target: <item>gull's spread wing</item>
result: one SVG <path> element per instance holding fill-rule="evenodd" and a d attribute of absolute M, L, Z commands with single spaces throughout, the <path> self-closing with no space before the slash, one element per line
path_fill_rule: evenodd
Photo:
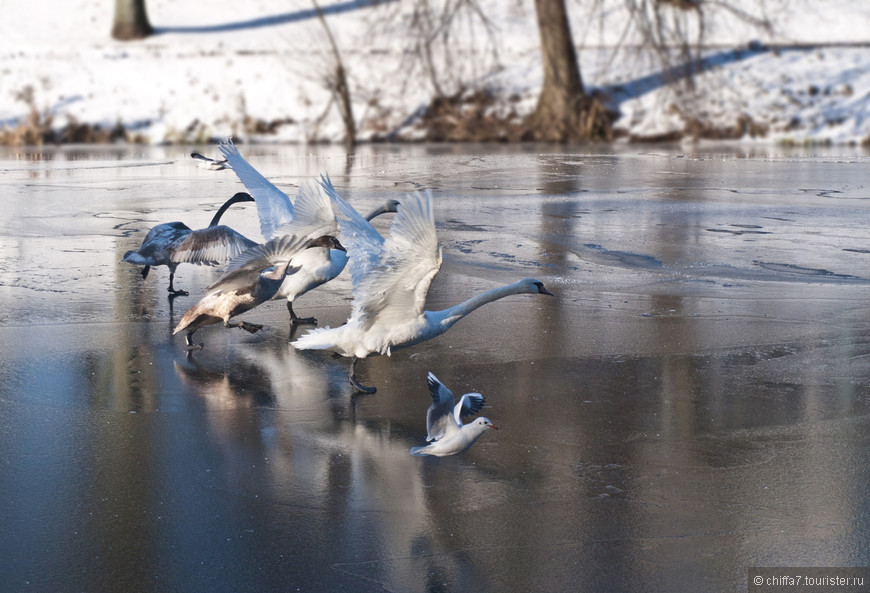
<path fill-rule="evenodd" d="M 484 396 L 478 393 L 467 393 L 462 396 L 454 408 L 453 412 L 456 423 L 461 426 L 462 424 L 461 418 L 475 414 L 482 409 L 485 401 Z"/>
<path fill-rule="evenodd" d="M 455 421 L 453 417 L 454 397 L 451 391 L 430 372 L 428 375 L 427 380 L 433 402 L 427 410 L 427 442 L 439 440 L 452 431 L 458 430 L 459 426 Z"/>

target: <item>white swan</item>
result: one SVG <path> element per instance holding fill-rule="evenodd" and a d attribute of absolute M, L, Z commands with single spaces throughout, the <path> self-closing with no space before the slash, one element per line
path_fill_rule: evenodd
<path fill-rule="evenodd" d="M 273 297 L 286 275 L 298 272 L 299 268 L 292 265 L 294 255 L 309 249 L 328 248 L 344 249 L 333 236 L 323 236 L 313 240 L 308 238 L 286 235 L 261 245 L 256 245 L 234 260 L 232 268 L 208 288 L 208 293 L 196 304 L 187 311 L 174 330 L 173 335 L 187 329 L 186 340 L 189 349 L 202 348 L 193 342 L 192 337 L 196 330 L 202 327 L 222 322 L 225 327 L 239 327 L 254 334 L 263 326 L 243 321 L 230 323 L 230 318 L 250 310 Z"/>
<path fill-rule="evenodd" d="M 453 393 L 430 372 L 427 379 L 433 403 L 429 406 L 426 417 L 428 445 L 411 448 L 410 454 L 420 456 L 445 456 L 457 454 L 469 448 L 486 430 L 499 428 L 483 416 L 464 426 L 461 418 L 478 412 L 483 406 L 485 399 L 480 393 L 467 393 L 461 397 L 459 403 L 455 402 Z"/>
<path fill-rule="evenodd" d="M 355 389 L 372 394 L 376 389 L 362 385 L 356 380 L 355 367 L 358 360 L 372 354 L 390 354 L 392 350 L 407 347 L 440 335 L 465 316 L 482 305 L 510 295 L 525 293 L 552 295 L 539 280 L 530 278 L 489 290 L 450 308 L 440 311 L 424 311 L 426 295 L 431 282 L 441 266 L 441 252 L 437 242 L 431 198 L 431 194 L 409 196 L 400 204 L 388 238 L 383 237 L 334 191 L 330 196 L 339 211 L 343 239 L 350 251 L 350 270 L 353 287 L 352 314 L 344 325 L 334 328 L 320 328 L 311 330 L 291 344 L 298 349 L 326 349 L 354 359 L 350 369 L 349 379 Z"/>
<path fill-rule="evenodd" d="M 220 150 L 240 180 L 254 197 L 257 205 L 262 234 L 267 240 L 283 234 L 293 234 L 312 237 L 328 234 L 337 235 L 339 230 L 332 204 L 326 188 L 311 183 L 301 186 L 294 205 L 287 195 L 270 182 L 241 156 L 234 144 L 228 142 L 220 144 Z M 288 276 L 272 300 L 286 300 L 292 324 L 307 323 L 316 323 L 315 317 L 299 318 L 293 309 L 293 302 L 298 297 L 338 276 L 346 266 L 348 259 L 347 253 L 344 249 L 304 249 L 291 263 L 292 267 L 299 267 L 298 272 Z M 397 200 L 388 200 L 367 214 L 365 218 L 369 220 L 384 213 L 397 211 Z M 334 191 L 331 182 L 323 180 Z"/>
<path fill-rule="evenodd" d="M 217 265 L 223 263 L 257 244 L 226 225 L 219 225 L 221 217 L 229 207 L 236 203 L 255 201 L 249 193 L 239 192 L 226 201 L 215 214 L 208 228 L 193 230 L 181 222 L 163 223 L 152 228 L 146 236 L 139 249 L 126 252 L 122 261 L 144 266 L 141 275 L 146 278 L 152 266 L 167 265 L 170 273 L 168 290 L 172 296 L 187 295 L 187 291 L 175 289 L 173 284 L 176 268 L 181 263 L 193 263 L 199 265 Z"/>

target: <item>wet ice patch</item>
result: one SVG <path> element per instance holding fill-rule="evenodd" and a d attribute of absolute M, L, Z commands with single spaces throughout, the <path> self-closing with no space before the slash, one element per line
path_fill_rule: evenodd
<path fill-rule="evenodd" d="M 760 227 L 749 225 L 729 225 L 736 228 L 711 228 L 705 229 L 709 232 L 724 233 L 740 236 L 748 234 L 764 235 L 771 234 L 771 231 L 759 230 L 764 227 Z"/>
<path fill-rule="evenodd" d="M 786 264 L 770 262 L 762 262 L 756 261 L 755 264 L 765 269 L 779 274 L 783 274 L 792 276 L 797 275 L 803 277 L 810 277 L 846 279 L 858 279 L 858 277 L 853 275 L 835 273 L 825 269 L 804 267 L 794 264 Z"/>
<path fill-rule="evenodd" d="M 648 269 L 662 268 L 664 265 L 661 261 L 653 256 L 622 251 L 612 251 L 607 249 L 600 245 L 591 243 L 583 245 L 594 252 L 598 255 L 599 263 L 605 262 L 611 264 L 617 264 L 623 267 L 631 268 Z"/>

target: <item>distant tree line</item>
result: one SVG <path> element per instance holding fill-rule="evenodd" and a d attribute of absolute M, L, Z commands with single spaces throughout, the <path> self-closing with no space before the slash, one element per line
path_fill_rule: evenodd
<path fill-rule="evenodd" d="M 588 94 L 584 86 L 568 16 L 566 0 L 533 0 L 540 40 L 543 69 L 543 83 L 535 110 L 523 122 L 522 138 L 546 141 L 610 140 L 612 116 L 597 99 Z M 650 48 L 661 61 L 664 73 L 685 69 L 677 79 L 692 87 L 694 64 L 698 63 L 704 28 L 704 8 L 709 5 L 728 12 L 763 29 L 773 28 L 767 20 L 744 12 L 721 0 L 624 0 L 625 7 L 645 47 Z M 479 19 L 493 36 L 488 19 L 476 0 L 443 0 L 439 11 L 430 0 L 413 0 L 411 22 L 417 41 L 414 50 L 435 91 L 435 102 L 445 100 L 442 76 L 456 69 L 457 63 L 451 61 L 451 29 L 458 15 L 465 11 Z M 326 32 L 333 58 L 324 82 L 331 90 L 334 103 L 338 105 L 346 130 L 346 141 L 352 145 L 356 136 L 349 86 L 339 50 L 316 0 L 311 1 Z M 142 39 L 154 33 L 146 11 L 145 0 L 115 0 L 112 37 L 121 40 Z M 435 55 L 439 41 L 443 64 L 439 71 Z M 602 0 L 594 0 L 595 6 L 601 6 Z M 402 10 L 408 6 L 402 1 Z"/>

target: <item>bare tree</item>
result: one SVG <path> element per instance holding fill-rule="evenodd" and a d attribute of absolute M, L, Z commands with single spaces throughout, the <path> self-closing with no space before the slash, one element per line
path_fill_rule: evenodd
<path fill-rule="evenodd" d="M 536 109 L 526 120 L 527 135 L 536 140 L 559 141 L 610 139 L 610 118 L 599 102 L 586 93 L 583 85 L 564 0 L 535 0 L 535 5 L 542 52 L 544 79 Z"/>
<path fill-rule="evenodd" d="M 345 129 L 345 146 L 350 147 L 356 143 L 356 125 L 353 113 L 350 91 L 345 68 L 337 45 L 325 17 L 316 0 L 312 0 L 318 18 L 324 29 L 331 48 L 334 61 L 331 71 L 325 75 L 325 84 L 332 92 L 333 100 L 337 101 L 339 110 Z"/>
<path fill-rule="evenodd" d="M 145 38 L 153 33 L 153 28 L 150 23 L 147 14 L 144 0 L 115 0 L 114 16 L 111 34 L 113 38 L 120 40 L 133 40 Z"/>
<path fill-rule="evenodd" d="M 718 99 L 729 83 L 727 79 L 717 81 L 714 74 L 710 74 L 710 63 L 703 56 L 710 51 L 708 35 L 723 14 L 735 18 L 767 34 L 774 34 L 773 21 L 766 14 L 766 2 L 758 0 L 755 14 L 724 0 L 624 0 L 630 19 L 630 25 L 638 36 L 645 54 L 652 56 L 660 66 L 663 80 L 668 86 L 669 110 L 682 118 L 686 127 L 681 133 L 695 137 L 738 138 L 748 133 L 752 135 L 765 132 L 742 113 L 732 127 L 710 124 L 708 111 L 711 99 Z M 701 84 L 699 75 L 708 73 Z"/>

